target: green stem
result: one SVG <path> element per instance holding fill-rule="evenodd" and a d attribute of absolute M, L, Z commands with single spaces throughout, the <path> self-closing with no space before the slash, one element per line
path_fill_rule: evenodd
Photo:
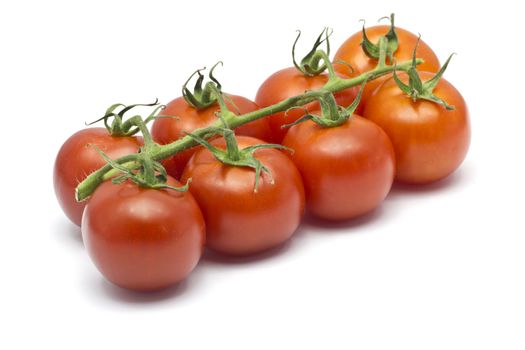
<path fill-rule="evenodd" d="M 321 108 L 322 115 L 327 118 L 334 122 L 340 119 L 340 116 L 337 102 L 333 94 L 329 92 L 327 92 L 323 97 L 319 99 L 319 101 Z"/>
<path fill-rule="evenodd" d="M 370 81 L 386 74 L 390 73 L 394 70 L 394 66 L 384 66 L 378 65 L 376 68 L 357 77 L 346 79 L 339 78 L 334 80 L 330 80 L 324 87 L 316 91 L 308 91 L 303 94 L 292 97 L 270 106 L 229 119 L 229 127 L 233 129 L 239 126 L 278 112 L 283 112 L 293 107 L 301 106 L 313 101 L 321 94 L 328 91 L 333 93 L 362 84 L 365 81 Z M 81 183 L 77 187 L 76 194 L 77 200 L 81 201 L 87 199 L 94 191 L 100 183 L 115 176 L 119 172 L 108 165 L 106 165 L 92 173 Z M 159 145 L 146 151 L 152 159 L 157 161 L 174 155 L 197 145 L 197 143 L 191 136 L 186 136 L 167 145 Z M 223 127 L 223 121 L 218 120 L 210 126 L 193 131 L 194 134 L 203 138 L 207 139 L 216 134 L 216 130 Z M 137 166 L 136 162 L 131 161 L 137 155 L 128 155 L 117 160 L 118 163 L 131 168 Z M 406 71 L 412 66 L 412 60 L 399 63 L 395 68 L 399 71 Z M 424 61 L 418 58 L 417 63 L 420 64 Z"/>
<path fill-rule="evenodd" d="M 217 86 L 216 84 L 209 82 L 211 83 L 207 84 L 207 88 L 215 97 L 218 103 L 220 108 L 220 112 L 224 114 L 225 113 L 229 111 L 229 110 L 224 99 L 222 94 L 220 90 Z"/>
<path fill-rule="evenodd" d="M 123 124 L 124 127 L 131 128 L 132 126 L 136 126 L 140 131 L 142 134 L 144 140 L 144 144 L 146 147 L 150 147 L 156 143 L 153 140 L 149 130 L 146 125 L 144 121 L 139 115 L 136 116 L 129 119 L 125 122 Z"/>
<path fill-rule="evenodd" d="M 332 63 L 328 55 L 325 51 L 321 50 L 316 51 L 316 55 L 320 56 L 327 68 L 330 80 L 331 79 L 333 79 L 337 77 L 337 76 Z"/>
<path fill-rule="evenodd" d="M 237 161 L 241 159 L 241 157 L 237 141 L 234 132 L 230 130 L 226 129 L 224 133 L 224 138 L 226 142 L 227 150 L 228 157 L 233 161 Z"/>
<path fill-rule="evenodd" d="M 379 56 L 378 60 L 377 67 L 385 67 L 386 65 L 386 60 L 387 48 L 388 40 L 385 36 L 381 36 L 379 40 L 378 47 L 379 45 Z"/>
<path fill-rule="evenodd" d="M 76 196 L 77 200 L 84 200 L 88 198 L 101 183 L 113 177 L 119 173 L 110 163 L 105 165 L 89 175 L 84 181 L 77 186 L 76 191 Z M 131 154 L 126 156 L 122 157 L 115 161 L 116 162 L 130 169 L 139 165 L 134 159 L 138 156 L 135 154 Z"/>
<path fill-rule="evenodd" d="M 152 159 L 146 156 L 142 156 L 142 162 L 144 179 L 147 184 L 154 184 L 157 182 L 156 180 L 154 164 Z"/>

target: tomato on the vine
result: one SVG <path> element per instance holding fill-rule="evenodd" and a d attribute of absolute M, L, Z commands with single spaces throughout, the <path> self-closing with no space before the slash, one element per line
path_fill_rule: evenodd
<path fill-rule="evenodd" d="M 394 178 L 395 162 L 394 151 L 391 143 L 385 132 L 375 124 L 355 114 L 341 125 L 333 127 L 323 127 L 310 120 L 291 127 L 282 144 L 295 150 L 289 155 L 301 173 L 305 188 L 307 210 L 319 218 L 330 220 L 348 220 L 371 211 L 382 202 L 390 190 Z M 320 114 L 320 111 L 315 111 L 311 114 Z"/>
<path fill-rule="evenodd" d="M 153 139 L 160 144 L 167 144 L 175 141 L 184 136 L 186 132 L 192 132 L 196 129 L 206 127 L 217 121 L 216 113 L 219 109 L 219 105 L 216 103 L 208 107 L 201 109 L 192 106 L 186 101 L 184 97 L 179 97 L 167 104 L 165 109 L 158 115 L 163 116 L 174 116 L 174 118 L 158 118 L 154 121 L 151 131 Z M 255 137 L 264 140 L 269 140 L 271 135 L 267 119 L 259 119 L 236 128 L 235 134 Z M 196 151 L 196 147 L 186 150 L 164 160 L 163 164 L 170 175 L 179 180 L 186 164 L 191 156 Z M 241 96 L 228 94 L 224 94 L 226 103 L 229 109 L 240 114 L 244 114 L 259 109 L 257 104 L 250 100 Z"/>
<path fill-rule="evenodd" d="M 201 207 L 206 224 L 207 238 L 207 247 L 221 253 L 233 255 L 244 255 L 257 253 L 277 246 L 289 239 L 298 227 L 304 211 L 304 190 L 300 175 L 291 160 L 279 150 L 265 148 L 256 150 L 252 156 L 269 170 L 261 174 L 257 188 L 255 185 L 255 172 L 253 168 L 223 164 L 207 149 L 202 148 L 193 155 L 183 173 L 182 180 L 193 179 L 189 189 Z M 248 147 L 264 143 L 254 138 L 242 136 L 236 136 L 240 151 Z M 226 149 L 226 142 L 222 138 L 211 141 L 211 145 L 220 149 Z"/>
<path fill-rule="evenodd" d="M 171 189 L 160 189 L 142 188 L 128 180 L 119 184 L 114 184 L 108 181 L 100 185 L 95 191 L 86 207 L 82 221 L 82 234 L 84 243 L 91 258 L 104 277 L 116 285 L 132 290 L 143 291 L 156 290 L 171 286 L 184 279 L 194 268 L 200 259 L 205 241 L 205 224 L 200 210 L 191 193 L 175 191 Z M 167 185 L 177 187 L 181 184 L 168 176 Z"/>
<path fill-rule="evenodd" d="M 334 67 L 337 71 L 350 77 L 354 77 L 372 70 L 376 67 L 378 60 L 370 57 L 366 54 L 361 45 L 364 37 L 361 30 L 348 38 L 339 48 L 334 57 Z M 398 41 L 397 49 L 393 55 L 394 59 L 399 62 L 411 59 L 415 48 L 418 42 L 418 36 L 402 28 L 395 27 Z M 437 72 L 440 68 L 439 60 L 433 51 L 427 44 L 420 40 L 416 52 L 416 56 L 425 60 L 422 64 L 418 66 L 418 70 L 433 72 Z M 367 83 L 360 104 L 364 109 L 372 93 L 392 74 L 389 74 L 373 80 Z M 371 42 L 377 43 L 381 37 L 387 34 L 392 26 L 379 25 L 371 27 L 365 29 L 366 35 Z"/>
<path fill-rule="evenodd" d="M 105 165 L 106 161 L 101 156 L 98 152 L 95 147 L 101 150 L 111 158 L 115 159 L 130 154 L 138 152 L 143 143 L 142 137 L 133 136 L 121 137 L 111 136 L 105 128 L 87 128 L 76 133 L 69 138 L 62 146 L 55 160 L 53 178 L 55 193 L 61 207 L 68 218 L 77 225 L 80 225 L 83 211 L 87 202 L 77 202 L 75 198 L 75 190 L 77 185 L 88 176 L 92 172 Z"/>
<path fill-rule="evenodd" d="M 317 90 L 323 87 L 329 81 L 329 75 L 326 73 L 310 76 L 306 75 L 294 67 L 289 67 L 281 70 L 270 76 L 259 88 L 255 101 L 261 108 L 269 106 L 294 96 L 300 95 L 309 90 Z M 303 106 L 305 108 L 292 109 L 286 112 L 282 112 L 276 113 L 267 117 L 273 136 L 272 142 L 281 143 L 288 130 L 282 126 L 292 123 L 305 114 L 305 109 L 309 110 L 314 110 L 319 108 L 319 103 L 315 101 Z M 349 88 L 334 94 L 338 104 L 345 107 L 350 105 L 353 101 L 357 93 L 357 88 Z M 346 77 L 342 74 L 338 76 Z"/>
<path fill-rule="evenodd" d="M 444 79 L 439 80 L 432 93 L 450 105 L 454 106 L 454 110 L 448 110 L 443 106 L 432 101 L 422 100 L 414 101 L 399 88 L 395 80 L 392 78 L 387 81 L 376 91 L 367 104 L 363 116 L 377 124 L 390 136 L 396 153 L 396 180 L 407 183 L 418 184 L 428 183 L 442 179 L 452 173 L 463 161 L 467 153 L 470 141 L 470 124 L 467 106 L 461 94 L 448 82 Z M 432 78 L 435 74 L 427 72 L 420 72 L 421 81 L 425 82 Z M 407 74 L 399 73 L 399 79 L 406 84 L 408 80 Z"/>

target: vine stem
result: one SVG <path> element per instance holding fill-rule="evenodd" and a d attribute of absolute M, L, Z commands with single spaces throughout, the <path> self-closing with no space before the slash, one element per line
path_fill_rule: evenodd
<path fill-rule="evenodd" d="M 303 94 L 292 97 L 270 106 L 265 107 L 258 110 L 237 116 L 233 115 L 227 115 L 225 119 L 228 125 L 233 129 L 239 126 L 265 117 L 279 112 L 283 112 L 293 107 L 299 107 L 313 101 L 322 93 L 328 92 L 333 93 L 362 84 L 363 82 L 372 80 L 396 70 L 401 71 L 408 71 L 412 65 L 412 60 L 400 62 L 397 66 L 385 65 L 379 65 L 375 68 L 356 77 L 347 79 L 336 77 L 331 79 L 319 90 L 308 91 Z M 86 200 L 95 190 L 101 183 L 113 177 L 118 174 L 118 170 L 113 169 L 111 165 L 107 164 L 89 175 L 86 179 L 77 186 L 76 191 L 76 200 L 81 201 Z M 174 155 L 194 146 L 198 144 L 191 136 L 186 136 L 167 145 L 160 145 L 145 150 L 152 159 L 157 161 Z M 193 134 L 205 139 L 215 136 L 217 128 L 223 127 L 223 122 L 219 119 L 208 127 L 198 129 L 193 131 Z M 130 169 L 136 168 L 138 164 L 132 160 L 135 155 L 128 155 L 114 161 Z M 417 59 L 416 64 L 424 63 L 422 59 Z"/>

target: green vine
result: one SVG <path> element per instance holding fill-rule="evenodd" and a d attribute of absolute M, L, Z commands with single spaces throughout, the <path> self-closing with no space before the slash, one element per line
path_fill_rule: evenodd
<path fill-rule="evenodd" d="M 383 43 L 379 42 L 379 62 L 375 68 L 356 77 L 347 79 L 336 76 L 327 53 L 322 50 L 318 50 L 308 54 L 316 59 L 316 68 L 321 69 L 324 65 L 328 69 L 330 77 L 328 81 L 321 89 L 304 93 L 287 99 L 270 106 L 251 112 L 240 115 L 236 115 L 232 112 L 221 114 L 222 117 L 210 126 L 194 130 L 191 136 L 187 135 L 180 139 L 169 144 L 163 145 L 154 144 L 141 150 L 142 156 L 156 162 L 174 155 L 199 144 L 197 140 L 201 139 L 205 140 L 222 133 L 224 128 L 224 122 L 231 129 L 279 112 L 284 112 L 292 108 L 302 106 L 328 94 L 332 94 L 361 84 L 392 72 L 395 70 L 408 72 L 414 64 L 421 64 L 424 60 L 418 59 L 401 62 L 395 66 L 386 64 L 386 57 L 392 50 L 385 38 Z M 87 200 L 101 183 L 127 170 L 139 169 L 141 165 L 137 159 L 137 155 L 129 155 L 112 161 L 112 164 L 107 164 L 89 175 L 76 189 L 76 197 L 78 201 Z M 220 87 L 210 82 L 204 90 L 209 89 L 204 95 L 215 102 L 216 92 L 220 91 Z M 318 57 L 324 61 L 323 65 L 319 65 Z M 140 130 L 146 133 L 145 137 L 150 134 L 147 130 Z M 326 32 L 326 38 L 330 35 Z"/>

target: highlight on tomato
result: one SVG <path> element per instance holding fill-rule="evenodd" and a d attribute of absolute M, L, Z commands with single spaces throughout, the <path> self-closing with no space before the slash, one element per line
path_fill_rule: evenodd
<path fill-rule="evenodd" d="M 153 104 L 138 104 L 127 106 L 120 104 L 115 104 L 109 107 L 104 116 L 99 120 L 104 120 L 106 128 L 95 127 L 79 131 L 66 140 L 59 150 L 54 164 L 53 179 L 55 193 L 62 209 L 68 218 L 75 224 L 80 226 L 82 215 L 86 202 L 77 202 L 75 198 L 75 188 L 92 172 L 105 165 L 105 161 L 96 150 L 96 146 L 112 158 L 119 158 L 131 154 L 137 153 L 143 144 L 143 139 L 139 136 L 134 136 L 139 130 L 134 123 L 135 119 L 123 121 L 124 114 L 139 106 L 156 107 L 152 114 L 148 117 L 147 121 L 152 120 L 161 108 L 156 100 Z M 112 122 L 108 123 L 111 117 Z M 116 109 L 121 109 L 118 113 Z"/>
<path fill-rule="evenodd" d="M 394 60 L 398 62 L 411 59 L 414 48 L 419 39 L 418 36 L 404 29 L 394 25 L 394 14 L 390 14 L 390 26 L 384 25 L 379 25 L 367 28 L 363 25 L 362 30 L 349 37 L 339 48 L 334 57 L 335 69 L 340 73 L 352 77 L 362 74 L 375 68 L 378 62 L 380 47 L 379 47 L 381 39 L 387 47 L 387 63 L 393 64 Z M 424 41 L 420 41 L 416 54 L 418 58 L 422 58 L 424 61 L 417 69 L 430 72 L 438 72 L 440 68 L 440 64 L 436 55 L 431 48 Z M 361 99 L 360 105 L 364 108 L 372 94 L 392 74 L 388 74 L 368 82 Z"/>
<path fill-rule="evenodd" d="M 213 71 L 217 64 L 210 71 L 209 76 L 211 80 L 202 88 L 204 77 L 198 69 L 183 86 L 183 96 L 177 98 L 168 103 L 160 115 L 166 118 L 156 118 L 153 124 L 151 132 L 154 140 L 160 144 L 166 144 L 176 141 L 187 133 L 210 125 L 217 120 L 217 113 L 219 109 L 215 92 L 211 87 L 214 83 L 216 88 L 221 92 L 221 84 L 213 77 Z M 268 122 L 265 118 L 250 122 L 235 129 L 236 134 L 254 137 L 268 141 L 272 137 Z M 191 148 L 166 159 L 162 162 L 169 174 L 179 180 L 186 163 L 197 148 Z M 254 102 L 244 97 L 231 94 L 223 93 L 229 109 L 239 115 L 258 110 L 259 106 Z M 187 88 L 187 84 L 196 73 L 198 76 L 193 93 Z"/>
<path fill-rule="evenodd" d="M 330 33 L 326 28 L 317 39 L 311 51 L 302 59 L 300 63 L 296 62 L 294 53 L 296 44 L 300 36 L 300 31 L 294 44 L 292 52 L 294 67 L 285 68 L 276 72 L 267 78 L 261 85 L 258 90 L 255 101 L 261 108 L 269 106 L 291 97 L 300 95 L 307 91 L 317 90 L 326 85 L 330 78 L 329 74 L 324 72 L 327 68 L 326 63 L 320 64 L 317 48 L 326 40 L 327 44 Z M 282 126 L 295 122 L 303 115 L 303 111 L 299 110 L 291 110 L 286 112 L 281 112 L 273 114 L 267 117 L 273 137 L 272 142 L 281 143 L 288 130 Z M 355 98 L 357 92 L 357 88 L 350 88 L 335 93 L 334 95 L 338 104 L 345 107 L 350 105 Z M 312 110 L 319 109 L 319 103 L 315 101 L 304 105 L 305 110 Z M 346 74 L 337 73 L 337 76 L 345 78 Z M 328 44 L 326 56 L 330 54 L 330 48 Z"/>
<path fill-rule="evenodd" d="M 223 129 L 224 138 L 212 140 L 211 144 L 199 138 L 195 139 L 204 146 L 192 156 L 183 173 L 182 181 L 192 180 L 190 191 L 194 196 L 202 210 L 206 225 L 207 247 L 218 253 L 240 256 L 259 253 L 283 244 L 293 235 L 300 223 L 304 210 L 304 190 L 300 175 L 293 163 L 288 157 L 276 148 L 284 148 L 279 145 L 267 144 L 255 138 L 243 136 L 235 136 L 231 130 Z"/>
<path fill-rule="evenodd" d="M 331 93 L 320 97 L 321 110 L 310 112 L 291 126 L 282 144 L 294 150 L 289 155 L 301 173 L 305 188 L 307 209 L 311 214 L 326 220 L 348 220 L 369 212 L 378 207 L 390 191 L 394 179 L 395 161 L 394 149 L 386 133 L 377 125 L 353 113 L 357 107 L 362 89 L 355 101 L 346 109 L 338 106 Z"/>
<path fill-rule="evenodd" d="M 452 56 L 446 61 L 443 67 L 437 74 L 417 71 L 414 54 L 413 67 L 406 73 L 396 74 L 379 88 L 370 99 L 364 111 L 364 117 L 379 125 L 388 135 L 392 141 L 396 155 L 396 181 L 412 184 L 424 184 L 440 180 L 448 176 L 458 168 L 466 156 L 470 142 L 470 125 L 468 109 L 465 101 L 457 89 L 442 77 Z"/>

